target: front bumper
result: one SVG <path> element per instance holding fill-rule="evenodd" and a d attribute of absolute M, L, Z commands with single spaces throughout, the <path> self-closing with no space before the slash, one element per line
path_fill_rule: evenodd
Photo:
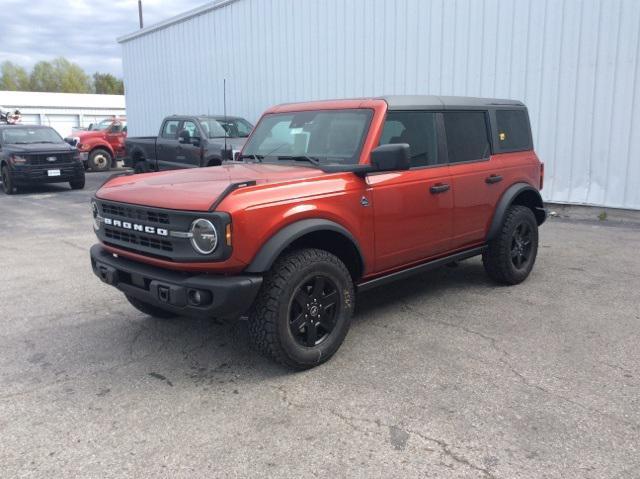
<path fill-rule="evenodd" d="M 238 317 L 245 313 L 253 302 L 262 284 L 262 277 L 255 275 L 224 276 L 203 274 L 193 275 L 162 269 L 115 256 L 104 250 L 99 243 L 90 248 L 91 263 L 94 274 L 104 282 L 135 298 L 179 315 L 203 317 Z M 200 291 L 202 297 L 209 298 L 208 302 L 199 305 L 193 304 L 193 291 Z"/>
<path fill-rule="evenodd" d="M 20 166 L 14 167 L 11 174 L 15 184 L 22 185 L 37 183 L 54 183 L 65 182 L 82 179 L 84 176 L 84 168 L 82 163 L 78 163 L 61 165 L 52 165 L 51 167 L 31 166 Z M 59 170 L 59 176 L 48 176 L 48 170 Z"/>

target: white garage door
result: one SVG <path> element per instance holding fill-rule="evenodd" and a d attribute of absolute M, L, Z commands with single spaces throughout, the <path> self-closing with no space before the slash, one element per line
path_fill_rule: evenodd
<path fill-rule="evenodd" d="M 37 125 L 40 123 L 40 119 L 39 115 L 35 114 L 22 114 L 21 117 L 21 122 L 22 124 L 33 125 Z"/>
<path fill-rule="evenodd" d="M 79 126 L 79 115 L 61 115 L 49 114 L 44 117 L 43 124 L 51 127 L 57 130 L 62 137 L 66 137 L 72 134 L 72 129 Z"/>

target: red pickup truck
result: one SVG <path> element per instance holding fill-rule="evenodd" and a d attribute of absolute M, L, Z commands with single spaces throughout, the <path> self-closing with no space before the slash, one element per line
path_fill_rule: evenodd
<path fill-rule="evenodd" d="M 86 130 L 74 131 L 71 137 L 64 138 L 66 141 L 79 150 L 81 158 L 86 168 L 95 171 L 105 171 L 115 166 L 116 160 L 125 157 L 125 141 L 127 137 L 127 126 L 125 118 L 112 118 L 93 124 Z"/>
<path fill-rule="evenodd" d="M 538 248 L 538 226 L 547 219 L 540 193 L 543 183 L 543 166 L 534 152 L 527 109 L 519 101 L 454 97 L 408 96 L 290 104 L 273 107 L 264 114 L 240 154 L 245 163 L 224 163 L 217 168 L 151 173 L 113 178 L 98 190 L 92 204 L 95 230 L 100 242 L 91 248 L 92 271 L 104 282 L 121 290 L 134 307 L 149 315 L 248 316 L 250 336 L 258 349 L 277 361 L 297 369 L 310 368 L 331 358 L 347 335 L 358 291 L 379 287 L 441 265 L 481 255 L 487 275 L 499 283 L 515 285 L 526 279 L 534 265 Z"/>

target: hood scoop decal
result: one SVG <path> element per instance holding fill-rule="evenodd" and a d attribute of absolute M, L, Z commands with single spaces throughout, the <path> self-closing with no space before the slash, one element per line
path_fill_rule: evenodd
<path fill-rule="evenodd" d="M 212 204 L 209 209 L 209 211 L 214 211 L 219 205 L 229 194 L 238 189 L 256 185 L 256 180 L 251 180 L 249 181 L 245 181 L 232 183 L 227 186 L 224 190 Z"/>

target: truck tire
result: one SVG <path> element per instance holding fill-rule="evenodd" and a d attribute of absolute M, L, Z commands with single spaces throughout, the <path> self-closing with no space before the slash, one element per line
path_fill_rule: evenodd
<path fill-rule="evenodd" d="M 90 153 L 88 161 L 90 167 L 92 171 L 108 171 L 111 167 L 113 159 L 112 156 L 108 150 L 100 148 L 97 148 Z"/>
<path fill-rule="evenodd" d="M 85 178 L 84 175 L 81 179 L 72 180 L 69 182 L 71 189 L 76 190 L 83 189 L 85 186 Z"/>
<path fill-rule="evenodd" d="M 281 364 L 291 368 L 301 370 L 314 367 L 330 359 L 341 345 L 349 329 L 355 301 L 353 281 L 345 265 L 335 256 L 323 250 L 315 249 L 299 249 L 284 255 L 276 261 L 271 270 L 265 275 L 262 287 L 249 313 L 249 336 L 257 350 Z"/>
<path fill-rule="evenodd" d="M 14 194 L 17 190 L 17 189 L 13 182 L 13 179 L 9 170 L 8 166 L 4 165 L 2 168 L 0 173 L 2 181 L 3 190 L 5 194 L 10 195 Z"/>
<path fill-rule="evenodd" d="M 534 214 L 530 208 L 519 205 L 512 205 L 507 211 L 501 228 L 497 236 L 488 243 L 488 247 L 483 254 L 483 264 L 486 272 L 490 278 L 499 283 L 509 285 L 514 285 L 520 283 L 526 279 L 534 266 L 538 248 L 538 225 Z"/>
<path fill-rule="evenodd" d="M 124 294 L 126 298 L 132 306 L 141 312 L 148 315 L 156 318 L 165 319 L 172 318 L 178 316 L 175 314 L 170 312 L 147 303 L 140 300 L 132 296 Z"/>
<path fill-rule="evenodd" d="M 134 172 L 137 174 L 146 173 L 150 171 L 147 163 L 146 160 L 138 160 L 134 165 Z"/>

